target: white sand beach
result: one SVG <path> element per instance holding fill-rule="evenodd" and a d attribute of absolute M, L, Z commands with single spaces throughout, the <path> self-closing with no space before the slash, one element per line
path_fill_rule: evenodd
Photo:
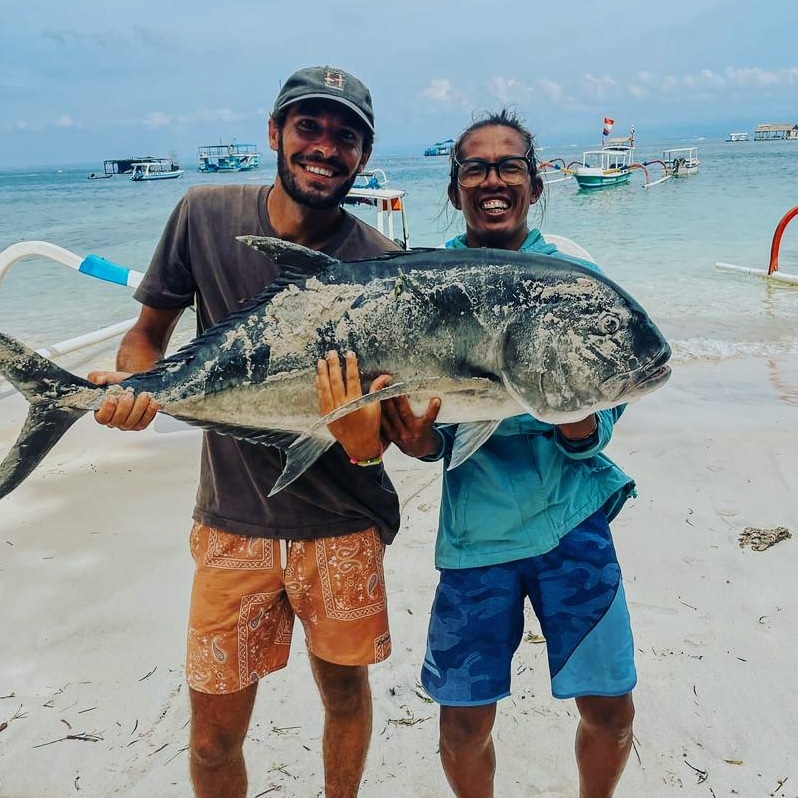
<path fill-rule="evenodd" d="M 626 410 L 608 453 L 637 480 L 639 497 L 628 504 L 613 526 L 634 624 L 639 675 L 635 748 L 617 794 L 621 798 L 798 796 L 797 724 L 792 678 L 798 655 L 798 498 L 798 372 L 784 361 L 740 360 L 676 364 L 670 384 Z M 0 504 L 0 590 L 2 655 L 0 659 L 0 795 L 6 798 L 190 797 L 187 768 L 188 709 L 183 677 L 184 630 L 192 568 L 187 543 L 198 462 L 199 433 L 113 432 L 85 418 L 70 430 L 31 477 Z M 386 555 L 394 651 L 389 661 L 373 668 L 374 733 L 361 798 L 443 798 L 449 795 L 437 757 L 437 709 L 417 686 L 428 612 L 437 578 L 432 561 L 441 466 L 421 464 L 390 451 L 387 462 L 403 501 L 403 530 Z M 573 703 L 550 698 L 544 643 L 528 637 L 517 655 L 512 697 L 500 703 L 496 732 L 498 797 L 576 798 L 577 782 L 572 752 L 576 718 Z M 300 632 L 296 633 L 290 667 L 262 682 L 247 746 L 251 796 L 321 796 L 320 711 Z M 0 453 L 8 450 L 27 412 L 21 397 L 0 399 Z M 769 530 L 785 526 L 794 536 L 759 551 L 738 541 L 748 527 Z M 539 631 L 530 612 L 528 632 Z"/>

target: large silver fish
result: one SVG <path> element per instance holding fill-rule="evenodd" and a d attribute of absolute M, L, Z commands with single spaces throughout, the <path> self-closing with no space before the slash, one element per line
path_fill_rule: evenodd
<path fill-rule="evenodd" d="M 646 313 L 628 293 L 598 272 L 562 257 L 486 249 L 410 251 L 362 261 L 342 262 L 318 252 L 270 238 L 243 237 L 239 240 L 260 250 L 282 265 L 281 277 L 254 300 L 145 373 L 134 375 L 117 386 L 98 387 L 63 369 L 0 332 L 0 372 L 30 400 L 29 415 L 17 441 L 0 465 L 0 498 L 20 484 L 72 424 L 85 413 L 97 408 L 108 390 L 150 391 L 166 414 L 219 433 L 286 450 L 287 466 L 271 493 L 277 492 L 307 469 L 333 442 L 325 424 L 367 403 L 406 393 L 422 401 L 437 395 L 443 399 L 439 422 L 459 424 L 452 467 L 456 467 L 488 437 L 503 418 L 527 412 L 544 422 L 562 423 L 581 419 L 593 411 L 632 401 L 662 385 L 669 376 L 670 347 Z M 384 372 L 393 375 L 393 384 L 320 419 L 314 383 L 315 362 L 331 349 L 356 351 L 365 382 Z"/>

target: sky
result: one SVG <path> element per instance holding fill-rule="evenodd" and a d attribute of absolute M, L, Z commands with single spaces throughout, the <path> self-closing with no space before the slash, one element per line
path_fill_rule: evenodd
<path fill-rule="evenodd" d="M 299 67 L 320 64 L 339 66 L 359 76 L 372 90 L 377 118 L 376 155 L 420 154 L 427 145 L 456 135 L 478 114 L 513 106 L 535 134 L 538 144 L 597 146 L 604 116 L 615 119 L 614 135 L 626 135 L 633 124 L 640 144 L 645 140 L 712 138 L 767 122 L 798 122 L 798 1 L 774 0 L 765 4 L 732 0 L 672 0 L 666 4 L 617 0 L 603 5 L 595 0 L 487 0 L 398 0 L 394 2 L 295 0 L 164 1 L 90 0 L 0 0 L 0 169 L 42 165 L 93 164 L 137 154 L 176 155 L 193 167 L 200 145 L 233 141 L 261 144 L 267 164 L 266 119 L 282 80 Z"/>

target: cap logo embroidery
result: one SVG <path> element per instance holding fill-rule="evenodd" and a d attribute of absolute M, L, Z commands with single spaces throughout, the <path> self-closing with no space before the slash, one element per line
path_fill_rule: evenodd
<path fill-rule="evenodd" d="M 331 89 L 335 89 L 341 91 L 343 91 L 345 87 L 345 77 L 342 71 L 326 69 L 323 79 L 325 86 Z"/>

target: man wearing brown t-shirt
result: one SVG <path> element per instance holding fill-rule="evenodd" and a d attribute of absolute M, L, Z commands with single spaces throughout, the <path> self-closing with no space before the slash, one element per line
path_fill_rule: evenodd
<path fill-rule="evenodd" d="M 325 711 L 323 747 L 326 798 L 350 798 L 357 795 L 371 733 L 372 709 L 367 667 L 391 654 L 382 559 L 385 546 L 393 540 L 399 525 L 398 499 L 376 452 L 365 450 L 374 439 L 380 415 L 369 411 L 349 419 L 338 444 L 327 451 L 305 474 L 272 498 L 266 498 L 283 465 L 279 450 L 205 431 L 190 547 L 196 565 L 190 610 L 186 672 L 191 702 L 190 770 L 197 797 L 245 798 L 247 781 L 243 750 L 259 679 L 287 664 L 294 616 L 304 625 L 312 669 Z M 119 347 L 116 372 L 96 372 L 88 376 L 100 385 L 119 381 L 129 373 L 147 370 L 163 355 L 181 311 L 195 304 L 200 332 L 238 308 L 276 278 L 280 268 L 235 239 L 242 234 L 277 236 L 345 260 L 370 257 L 399 247 L 342 209 L 341 202 L 370 157 L 375 129 L 370 91 L 356 77 L 332 67 L 309 67 L 294 73 L 282 86 L 269 121 L 269 144 L 277 154 L 277 174 L 273 186 L 192 187 L 172 212 L 144 279 L 134 295 L 142 304 L 140 316 Z M 144 429 L 159 409 L 149 394 L 109 396 L 96 414 L 97 422 L 125 430 Z"/>

